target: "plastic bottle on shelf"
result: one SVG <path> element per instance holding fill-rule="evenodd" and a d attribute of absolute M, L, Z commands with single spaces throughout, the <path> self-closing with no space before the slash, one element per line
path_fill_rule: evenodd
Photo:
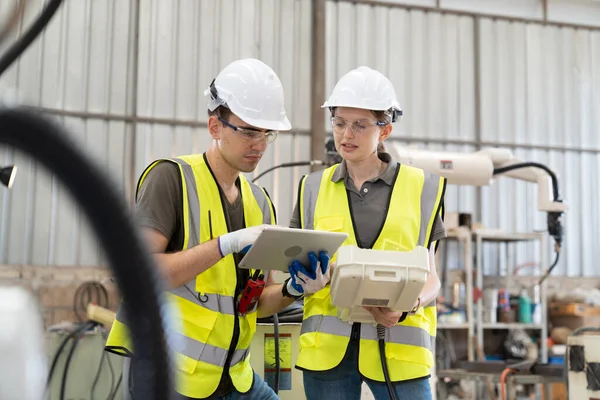
<path fill-rule="evenodd" d="M 526 290 L 523 290 L 520 295 L 519 300 L 519 322 L 524 323 L 530 324 L 532 321 L 532 313 L 531 300 Z"/>

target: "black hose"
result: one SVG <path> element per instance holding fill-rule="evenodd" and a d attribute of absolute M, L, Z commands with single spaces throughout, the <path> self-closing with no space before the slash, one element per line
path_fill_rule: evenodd
<path fill-rule="evenodd" d="M 253 183 L 257 181 L 258 179 L 272 171 L 280 168 L 293 167 L 301 166 L 320 165 L 324 165 L 323 161 L 318 160 L 315 160 L 311 161 L 303 161 L 283 163 L 269 168 L 264 171 L 255 177 L 252 181 Z"/>
<path fill-rule="evenodd" d="M 544 165 L 539 163 L 533 162 L 524 162 L 510 165 L 503 167 L 497 168 L 493 170 L 493 175 L 504 173 L 512 170 L 524 168 L 528 167 L 532 167 L 539 168 L 545 171 L 551 177 L 553 189 L 553 201 L 560 201 L 559 191 L 558 186 L 558 180 L 555 174 L 551 169 Z"/>
<path fill-rule="evenodd" d="M 25 33 L 6 51 L 0 60 L 0 76 L 4 73 L 32 43 L 46 27 L 64 0 L 50 0 L 38 17 Z"/>
<path fill-rule="evenodd" d="M 121 385 L 123 376 L 122 377 L 122 373 L 118 380 L 114 389 L 110 395 L 109 396 L 107 400 L 114 400 L 116 396 Z"/>
<path fill-rule="evenodd" d="M 113 271 L 122 296 L 136 358 L 135 381 L 140 383 L 133 399 L 169 399 L 174 393 L 172 389 L 171 359 L 167 350 L 167 340 L 165 332 L 167 326 L 166 313 L 162 299 L 162 285 L 154 261 L 134 225 L 124 200 L 117 190 L 113 182 L 106 178 L 101 169 L 73 143 L 67 139 L 69 134 L 51 119 L 29 110 L 0 108 L 0 142 L 25 152 L 44 165 L 62 181 L 85 213 L 106 252 L 108 263 Z"/>
<path fill-rule="evenodd" d="M 280 382 L 279 384 L 280 378 L 280 374 L 281 366 L 280 361 L 279 324 L 278 317 L 277 313 L 273 314 L 274 332 L 274 350 L 275 366 L 274 385 L 273 390 L 277 395 L 279 391 Z"/>
<path fill-rule="evenodd" d="M 548 234 L 553 237 L 555 242 L 555 251 L 556 255 L 553 263 L 542 277 L 539 283 L 540 284 L 547 278 L 558 263 L 563 237 L 563 233 L 561 220 L 562 212 L 549 211 L 547 215 Z M 534 162 L 523 162 L 494 169 L 493 173 L 494 175 L 504 173 L 512 170 L 530 167 L 534 167 L 544 170 L 551 178 L 553 189 L 553 202 L 561 202 L 558 185 L 558 180 L 555 173 L 548 167 L 542 164 Z"/>
<path fill-rule="evenodd" d="M 538 285 L 540 285 L 548 278 L 552 271 L 556 266 L 558 264 L 560 253 L 558 250 L 555 254 L 555 258 L 553 263 L 552 264 L 548 269 L 544 275 L 543 275 L 538 283 Z"/>
<path fill-rule="evenodd" d="M 54 355 L 51 364 L 47 378 L 46 389 L 48 389 L 50 385 L 58 360 L 64 349 L 69 341 L 73 339 L 77 335 L 91 327 L 87 324 L 82 324 L 76 328 L 65 337 L 59 346 Z"/>
<path fill-rule="evenodd" d="M 73 341 L 64 366 L 60 390 L 60 400 L 65 400 L 65 395 L 67 384 L 67 380 L 70 364 L 76 348 L 79 342 L 86 331 L 94 327 L 97 324 L 93 321 L 89 321 L 84 324 L 83 329 L 78 329 L 75 333 L 71 335 L 73 337 Z"/>
<path fill-rule="evenodd" d="M 382 367 L 383 372 L 389 395 L 392 400 L 397 400 L 392 382 L 389 373 L 385 351 L 385 327 L 379 323 L 376 328 L 377 330 L 377 335 L 379 344 L 379 348 L 380 356 Z"/>

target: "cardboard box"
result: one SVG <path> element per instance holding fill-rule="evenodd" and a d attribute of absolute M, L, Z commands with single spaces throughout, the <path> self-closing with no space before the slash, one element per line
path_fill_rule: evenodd
<path fill-rule="evenodd" d="M 549 307 L 549 319 L 553 327 L 566 327 L 573 330 L 585 326 L 596 326 L 600 325 L 600 307 L 597 307 L 586 304 L 578 303 L 552 303 Z"/>

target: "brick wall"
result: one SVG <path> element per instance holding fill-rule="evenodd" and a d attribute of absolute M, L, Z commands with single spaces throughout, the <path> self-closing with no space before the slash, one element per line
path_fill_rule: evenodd
<path fill-rule="evenodd" d="M 84 283 L 94 281 L 102 283 L 108 293 L 109 309 L 116 310 L 119 300 L 118 288 L 110 280 L 111 271 L 103 267 L 62 267 L 36 266 L 0 265 L 0 285 L 19 285 L 31 291 L 37 298 L 44 321 L 45 327 L 62 322 L 77 322 L 78 320 L 74 311 L 74 298 L 76 290 Z M 85 314 L 80 312 L 81 317 L 85 318 Z"/>

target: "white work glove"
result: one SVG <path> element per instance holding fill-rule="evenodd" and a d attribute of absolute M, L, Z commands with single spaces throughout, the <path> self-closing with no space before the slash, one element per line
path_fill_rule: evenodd
<path fill-rule="evenodd" d="M 218 237 L 218 245 L 220 252 L 223 257 L 233 253 L 246 253 L 254 243 L 258 237 L 269 225 L 264 224 L 231 232 Z"/>
<path fill-rule="evenodd" d="M 314 252 L 309 252 L 310 267 L 306 267 L 297 260 L 294 260 L 288 268 L 291 278 L 287 283 L 287 289 L 289 293 L 295 296 L 314 294 L 325 287 L 329 283 L 330 279 L 329 257 L 327 252 L 321 251 L 318 258 Z"/>

